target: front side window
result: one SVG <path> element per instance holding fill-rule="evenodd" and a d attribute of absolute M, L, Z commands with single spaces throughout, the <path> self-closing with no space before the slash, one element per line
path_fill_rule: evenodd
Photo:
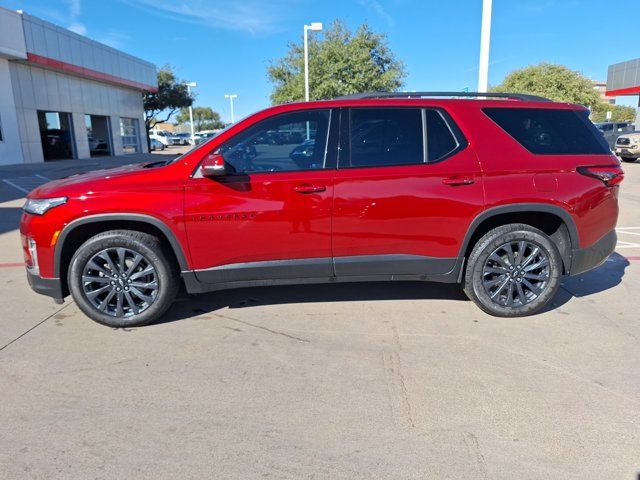
<path fill-rule="evenodd" d="M 610 154 L 609 146 L 604 138 L 588 118 L 589 111 L 562 109 L 526 108 L 484 108 L 484 113 L 531 153 L 559 155 L 568 154 Z"/>
<path fill-rule="evenodd" d="M 306 170 L 321 169 L 325 167 L 325 156 L 331 112 L 327 109 L 291 112 L 275 116 L 257 123 L 236 135 L 218 148 L 217 153 L 221 154 L 234 173 L 249 173 Z"/>
<path fill-rule="evenodd" d="M 350 139 L 348 165 L 341 161 L 341 167 L 363 167 L 405 165 L 425 163 L 422 110 L 418 108 L 351 108 L 349 127 L 350 133 Z"/>

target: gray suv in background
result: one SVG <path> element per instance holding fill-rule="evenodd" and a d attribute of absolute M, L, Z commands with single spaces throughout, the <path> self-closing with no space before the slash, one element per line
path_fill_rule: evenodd
<path fill-rule="evenodd" d="M 622 134 L 629 133 L 634 131 L 634 125 L 630 122 L 604 122 L 600 123 L 595 123 L 595 125 L 602 133 L 610 147 L 613 151 L 617 138 Z"/>

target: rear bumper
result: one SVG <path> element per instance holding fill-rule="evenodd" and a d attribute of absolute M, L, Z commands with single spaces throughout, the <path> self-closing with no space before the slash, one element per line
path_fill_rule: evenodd
<path fill-rule="evenodd" d="M 615 249 L 617 241 L 617 236 L 615 230 L 611 230 L 592 246 L 582 249 L 573 250 L 570 271 L 570 275 L 576 275 L 585 272 L 602 264 Z"/>
<path fill-rule="evenodd" d="M 60 278 L 44 278 L 27 268 L 27 278 L 30 286 L 35 292 L 52 297 L 58 304 L 63 302 L 62 284 Z"/>

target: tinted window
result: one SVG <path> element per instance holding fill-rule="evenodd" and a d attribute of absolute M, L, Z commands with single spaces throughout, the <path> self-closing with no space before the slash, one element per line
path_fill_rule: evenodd
<path fill-rule="evenodd" d="M 458 143 L 447 123 L 440 112 L 436 110 L 430 110 L 425 110 L 427 130 L 427 141 L 428 161 L 433 162 L 438 160 L 450 153 L 458 147 Z"/>
<path fill-rule="evenodd" d="M 309 110 L 279 115 L 260 122 L 248 128 L 225 143 L 218 150 L 224 157 L 226 162 L 238 173 L 306 170 L 323 168 L 330 115 L 330 110 Z"/>
<path fill-rule="evenodd" d="M 383 109 L 352 109 L 350 115 L 350 167 L 414 164 L 424 163 L 422 116 L 421 110 L 409 108 L 401 109 L 385 108 Z"/>
<path fill-rule="evenodd" d="M 582 111 L 559 109 L 509 108 L 484 108 L 484 112 L 505 131 L 529 151 L 535 154 L 609 154 L 610 150 L 605 140 L 588 118 L 588 111 Z"/>

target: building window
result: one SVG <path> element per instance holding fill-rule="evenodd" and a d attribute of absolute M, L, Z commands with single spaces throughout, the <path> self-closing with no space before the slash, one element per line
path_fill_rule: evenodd
<path fill-rule="evenodd" d="M 39 111 L 37 112 L 44 157 L 45 161 L 54 160 L 75 158 L 74 152 L 75 150 L 73 134 L 72 119 L 70 114 L 66 112 L 46 111 Z"/>
<path fill-rule="evenodd" d="M 120 118 L 120 129 L 122 141 L 123 153 L 140 153 L 140 141 L 138 121 L 137 119 L 129 118 Z"/>

